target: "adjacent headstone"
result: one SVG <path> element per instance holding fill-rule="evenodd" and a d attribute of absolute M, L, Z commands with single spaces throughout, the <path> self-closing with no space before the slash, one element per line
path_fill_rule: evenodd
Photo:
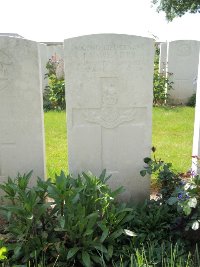
<path fill-rule="evenodd" d="M 46 67 L 48 60 L 47 49 L 47 45 L 40 43 L 38 44 L 39 48 L 39 52 L 40 66 L 41 79 L 42 85 L 42 91 L 44 92 L 46 88 L 48 85 L 48 78 L 44 75 L 46 75 L 48 71 L 47 71 Z"/>
<path fill-rule="evenodd" d="M 76 175 L 84 171 L 89 171 L 98 176 L 105 167 L 108 174 L 113 174 L 109 182 L 112 188 L 117 188 L 122 185 L 126 190 L 122 198 L 125 200 L 141 200 L 149 196 L 149 179 L 140 176 L 140 170 L 143 169 L 143 157 L 150 156 L 151 146 L 152 122 L 152 92 L 154 49 L 154 44 L 153 39 L 134 36 L 111 34 L 102 34 L 79 37 L 70 39 L 64 41 L 66 86 L 68 147 L 69 166 L 70 172 Z"/>
<path fill-rule="evenodd" d="M 52 56 L 55 56 L 59 59 L 63 59 L 64 55 L 63 45 L 47 45 L 47 56 L 49 60 L 50 58 L 51 60 Z"/>
<path fill-rule="evenodd" d="M 198 166 L 198 162 L 199 162 L 197 157 L 200 157 L 200 65 L 199 63 L 198 70 L 197 86 L 196 99 L 195 115 L 194 126 L 193 144 L 192 157 L 193 155 L 192 162 L 192 167 L 193 171 L 198 172 L 196 171 L 200 169 L 200 166 Z M 200 58 L 200 52 L 199 54 L 199 60 Z"/>
<path fill-rule="evenodd" d="M 160 49 L 159 64 L 159 73 L 166 74 L 167 60 L 167 42 L 163 43 L 161 43 L 160 45 Z"/>
<path fill-rule="evenodd" d="M 174 41 L 169 43 L 168 52 L 168 72 L 173 74 L 169 79 L 173 82 L 173 86 L 174 90 L 169 90 L 170 98 L 170 102 L 174 104 L 186 104 L 191 96 L 196 92 L 196 81 L 198 70 L 199 54 L 200 42 L 189 40 L 184 41 Z"/>
<path fill-rule="evenodd" d="M 18 172 L 22 174 L 34 170 L 32 181 L 31 179 L 32 185 L 36 180 L 37 176 L 44 178 L 45 174 L 44 159 L 44 139 L 43 118 L 41 85 L 39 69 L 38 46 L 36 42 L 18 38 L 0 37 L 0 182 L 4 181 L 9 176 L 15 178 Z"/>

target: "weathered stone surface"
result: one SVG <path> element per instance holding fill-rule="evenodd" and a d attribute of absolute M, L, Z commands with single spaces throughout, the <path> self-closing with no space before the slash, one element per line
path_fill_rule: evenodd
<path fill-rule="evenodd" d="M 42 98 L 41 86 L 39 69 L 38 48 L 37 43 L 23 39 L 18 38 L 0 37 L 0 182 L 7 178 L 7 176 L 16 177 L 18 172 L 23 173 L 33 170 L 34 172 L 32 182 L 33 184 L 35 181 L 37 176 L 44 178 L 45 174 L 44 161 L 44 140 L 43 121 Z"/>
<path fill-rule="evenodd" d="M 52 56 L 55 56 L 59 59 L 63 59 L 64 55 L 63 45 L 48 45 L 47 48 L 47 56 L 49 60 Z"/>
<path fill-rule="evenodd" d="M 126 200 L 140 200 L 149 195 L 149 179 L 141 177 L 139 173 L 143 166 L 143 158 L 150 155 L 151 145 L 152 117 L 152 88 L 153 72 L 154 44 L 152 39 L 134 36 L 110 34 L 101 34 L 74 38 L 66 40 L 64 44 L 67 112 L 69 168 L 71 173 L 77 174 L 83 171 L 90 171 L 98 176 L 105 167 L 108 173 L 113 175 L 109 182 L 113 188 L 124 186 L 126 191 L 122 197 Z"/>
<path fill-rule="evenodd" d="M 48 87 L 48 78 L 44 76 L 48 72 L 46 68 L 46 65 L 48 61 L 47 49 L 47 45 L 39 43 L 38 45 L 39 51 L 40 70 L 41 78 L 42 87 L 42 91 L 44 92 L 46 88 L 47 85 Z"/>
<path fill-rule="evenodd" d="M 174 74 L 170 77 L 170 81 L 174 82 L 173 86 L 174 90 L 169 91 L 171 103 L 176 104 L 186 104 L 188 100 L 196 91 L 196 81 L 198 70 L 199 53 L 200 41 L 184 40 L 169 42 L 168 55 L 168 72 Z"/>

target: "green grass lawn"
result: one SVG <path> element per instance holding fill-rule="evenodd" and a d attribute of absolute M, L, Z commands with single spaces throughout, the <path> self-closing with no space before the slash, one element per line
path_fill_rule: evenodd
<path fill-rule="evenodd" d="M 175 169 L 180 172 L 185 172 L 191 167 L 191 163 L 193 131 L 194 117 L 194 108 L 188 107 L 178 107 L 174 108 L 164 107 L 155 107 L 153 110 L 153 132 L 152 143 L 157 149 L 156 156 L 167 162 L 172 162 Z M 45 115 L 45 126 L 46 148 L 47 176 L 52 178 L 55 174 L 60 172 L 61 170 L 68 171 L 66 136 L 66 119 L 65 112 L 47 112 Z"/>
<path fill-rule="evenodd" d="M 46 152 L 46 165 L 47 177 L 49 177 L 53 178 L 55 175 L 55 173 L 59 174 L 61 170 L 67 172 L 68 170 L 67 144 L 66 142 L 67 138 L 66 133 L 66 116 L 65 112 L 56 112 L 53 111 L 49 112 L 45 112 L 44 116 L 45 130 Z"/>
<path fill-rule="evenodd" d="M 156 157 L 160 158 L 166 162 L 171 162 L 175 170 L 179 172 L 186 172 L 191 166 L 192 146 L 193 138 L 194 116 L 194 108 L 188 107 L 177 107 L 173 108 L 167 107 L 155 107 L 153 110 L 153 130 L 152 143 L 156 148 Z"/>

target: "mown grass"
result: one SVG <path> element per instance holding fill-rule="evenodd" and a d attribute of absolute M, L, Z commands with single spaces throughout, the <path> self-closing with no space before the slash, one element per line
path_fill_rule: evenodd
<path fill-rule="evenodd" d="M 64 112 L 57 112 L 51 111 L 49 112 L 45 112 L 44 117 L 45 131 L 46 153 L 46 165 L 47 177 L 55 178 L 55 173 L 59 174 L 61 170 L 65 171 L 67 174 L 68 170 L 68 163 L 67 148 L 67 144 L 66 139 L 67 141 L 66 130 L 66 113 Z"/>
<path fill-rule="evenodd" d="M 160 158 L 166 162 L 171 162 L 175 170 L 179 172 L 186 172 L 191 167 L 192 145 L 193 139 L 194 117 L 194 108 L 190 107 L 155 107 L 153 110 L 153 126 L 152 143 L 156 148 L 156 157 Z"/>
<path fill-rule="evenodd" d="M 155 107 L 153 110 L 153 132 L 152 143 L 156 148 L 156 156 L 167 162 L 172 162 L 174 169 L 180 172 L 185 172 L 191 167 L 191 163 L 193 132 L 194 116 L 194 108 L 188 107 Z M 66 117 L 65 112 L 51 112 L 45 112 L 45 125 L 46 147 L 47 176 L 52 178 L 62 170 L 68 173 L 68 163 L 66 139 Z"/>

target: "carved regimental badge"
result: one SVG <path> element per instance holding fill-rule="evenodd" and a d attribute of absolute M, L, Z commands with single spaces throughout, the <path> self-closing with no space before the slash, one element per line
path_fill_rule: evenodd
<path fill-rule="evenodd" d="M 125 122 L 127 122 L 131 121 L 135 118 L 135 114 L 136 112 L 134 108 L 122 108 L 118 107 L 119 93 L 117 89 L 117 78 L 102 78 L 103 81 L 102 86 L 102 91 L 101 108 L 99 109 L 88 109 L 84 111 L 84 117 L 86 121 L 98 124 L 105 128 L 114 128 Z"/>

